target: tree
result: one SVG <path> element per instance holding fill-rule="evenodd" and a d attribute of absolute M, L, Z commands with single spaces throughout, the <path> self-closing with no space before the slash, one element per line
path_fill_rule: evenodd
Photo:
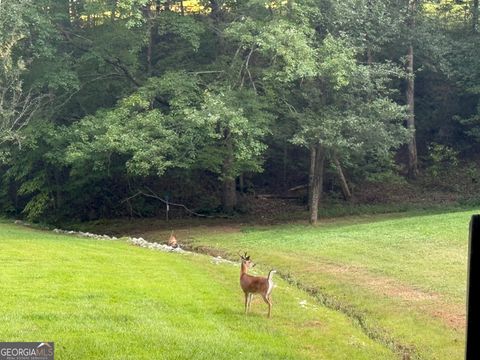
<path fill-rule="evenodd" d="M 28 6 L 32 5 L 30 1 L 23 1 L 17 2 L 8 0 L 0 4 L 0 145 L 6 142 L 13 142 L 20 145 L 21 141 L 21 135 L 20 130 L 27 125 L 35 113 L 39 108 L 45 95 L 37 93 L 35 89 L 26 87 L 22 78 L 22 74 L 26 71 L 26 60 L 21 55 L 13 54 L 14 50 L 20 43 L 26 39 L 29 34 L 28 23 L 30 13 Z"/>
<path fill-rule="evenodd" d="M 417 143 L 420 157 L 428 150 L 428 143 L 434 141 L 460 150 L 461 156 L 475 156 L 478 152 L 478 30 L 478 2 L 395 0 L 334 0 L 264 3 L 256 1 L 228 2 L 210 0 L 211 13 L 185 8 L 173 1 L 124 0 L 120 1 L 24 0 L 2 0 L 0 7 L 1 94 L 0 101 L 2 207 L 38 217 L 46 216 L 91 218 L 132 214 L 158 214 L 158 206 L 136 196 L 133 206 L 121 201 L 147 186 L 209 211 L 237 209 L 237 188 L 244 189 L 244 182 L 266 191 L 285 191 L 289 185 L 309 181 L 310 222 L 316 222 L 325 179 L 338 176 L 346 198 L 350 198 L 348 183 L 358 187 L 365 178 L 394 168 L 393 152 L 401 144 L 410 140 L 411 164 L 415 164 Z M 415 175 L 415 165 L 409 166 L 411 176 Z M 401 119 L 409 125 L 402 129 Z M 207 179 L 205 187 L 198 178 Z"/>
<path fill-rule="evenodd" d="M 318 216 L 318 207 L 322 191 L 323 172 L 326 160 L 338 156 L 347 157 L 349 152 L 360 151 L 367 138 L 370 144 L 378 145 L 378 153 L 390 154 L 389 149 L 397 147 L 406 140 L 407 131 L 402 131 L 399 116 L 405 116 L 405 112 L 389 98 L 390 92 L 389 80 L 401 73 L 396 67 L 379 65 L 363 66 L 357 60 L 357 52 L 346 38 L 316 34 L 310 23 L 299 16 L 300 10 L 296 14 L 290 7 L 283 8 L 279 6 L 273 13 L 271 20 L 267 21 L 257 15 L 251 15 L 231 25 L 228 33 L 240 43 L 240 48 L 250 49 L 248 60 L 253 53 L 257 54 L 257 63 L 269 64 L 264 68 L 256 68 L 257 80 L 262 86 L 262 90 L 272 99 L 272 103 L 285 102 L 299 126 L 293 140 L 297 144 L 308 148 L 310 152 L 309 197 L 310 221 L 316 223 Z M 257 87 L 250 72 L 246 72 L 248 79 L 256 91 Z M 274 15 L 287 13 L 287 18 Z"/>
<path fill-rule="evenodd" d="M 20 59 L 15 66 L 11 60 L 5 57 L 0 58 L 0 146 L 6 142 L 11 142 L 20 145 L 22 138 L 21 131 L 30 121 L 34 115 L 39 109 L 46 95 L 38 94 L 32 89 L 25 90 L 20 76 L 24 66 Z"/>
<path fill-rule="evenodd" d="M 473 0 L 472 5 L 472 29 L 474 33 L 477 32 L 478 32 L 478 28 L 479 10 L 479 1 L 477 0 Z"/>
<path fill-rule="evenodd" d="M 415 99 L 414 86 L 415 82 L 414 73 L 414 49 L 411 38 L 408 45 L 408 50 L 406 60 L 407 79 L 406 98 L 408 111 L 408 115 L 406 120 L 407 128 L 412 132 L 412 136 L 408 144 L 408 176 L 412 179 L 416 179 L 418 175 L 418 161 L 415 128 Z M 408 14 L 407 25 L 410 36 L 413 36 L 415 29 L 415 19 L 417 8 L 417 0 L 408 0 Z"/>
<path fill-rule="evenodd" d="M 324 39 L 320 52 L 318 76 L 305 84 L 302 89 L 304 107 L 302 112 L 298 114 L 300 128 L 294 139 L 295 143 L 308 147 L 311 155 L 309 204 L 310 208 L 310 223 L 315 224 L 318 219 L 318 209 L 322 191 L 323 174 L 326 158 L 335 162 L 335 158 L 340 157 L 348 160 L 354 154 L 368 154 L 378 161 L 387 161 L 392 155 L 392 151 L 406 141 L 408 133 L 402 126 L 401 122 L 404 115 L 404 108 L 396 104 L 390 97 L 393 93 L 389 85 L 392 78 L 400 75 L 399 70 L 387 64 L 379 64 L 363 65 L 356 62 L 354 49 L 349 46 L 347 39 L 337 39 L 329 36 Z"/>
<path fill-rule="evenodd" d="M 236 180 L 243 172 L 260 172 L 262 168 L 262 155 L 266 148 L 262 140 L 266 134 L 271 117 L 268 113 L 262 111 L 262 104 L 251 90 L 236 91 L 229 89 L 223 89 L 223 91 L 213 93 L 209 92 L 205 93 L 203 102 L 200 108 L 189 113 L 189 118 L 200 127 L 207 131 L 206 136 L 200 150 L 197 166 L 201 166 L 219 175 L 223 185 L 222 205 L 225 212 L 230 213 L 235 209 L 237 204 L 236 191 Z"/>

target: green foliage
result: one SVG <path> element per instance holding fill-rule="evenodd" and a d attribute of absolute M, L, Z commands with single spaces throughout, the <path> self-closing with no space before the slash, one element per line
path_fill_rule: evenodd
<path fill-rule="evenodd" d="M 192 17 L 182 16 L 173 12 L 162 12 L 156 19 L 156 23 L 158 27 L 158 35 L 163 36 L 169 34 L 177 36 L 181 41 L 189 44 L 194 50 L 198 50 L 202 34 L 204 30 L 202 26 Z"/>
<path fill-rule="evenodd" d="M 69 148 L 67 160 L 72 165 L 80 161 L 93 162 L 95 169 L 108 170 L 109 160 L 112 154 L 125 155 L 128 159 L 125 165 L 130 173 L 140 175 L 147 175 L 152 172 L 160 175 L 164 173 L 167 168 L 178 165 L 187 159 L 174 158 L 181 145 L 179 137 L 170 125 L 172 120 L 158 108 L 151 108 L 150 105 L 156 94 L 149 91 L 151 83 L 142 89 L 119 102 L 116 108 L 109 110 L 100 110 L 95 115 L 86 117 L 72 128 L 71 132 L 72 142 Z M 156 89 L 157 94 L 163 89 Z"/>
<path fill-rule="evenodd" d="M 297 115 L 300 127 L 293 140 L 297 144 L 307 147 L 318 142 L 331 151 L 338 153 L 342 158 L 349 159 L 353 156 L 357 157 L 361 154 L 371 154 L 375 153 L 377 157 L 387 161 L 392 155 L 392 149 L 396 149 L 408 139 L 408 133 L 402 124 L 405 114 L 405 108 L 394 102 L 391 97 L 394 93 L 390 85 L 392 80 L 401 76 L 401 70 L 390 64 L 375 64 L 366 66 L 358 63 L 355 58 L 356 53 L 354 49 L 349 47 L 347 39 L 338 39 L 328 36 L 320 49 L 321 57 L 319 79 L 304 85 L 302 97 L 304 97 L 303 103 L 307 105 L 303 113 Z"/>
<path fill-rule="evenodd" d="M 314 33 L 311 28 L 282 19 L 274 19 L 268 22 L 260 21 L 256 21 L 250 18 L 242 17 L 241 21 L 235 22 L 227 28 L 225 32 L 226 36 L 239 44 L 241 48 L 251 50 L 252 52 L 256 50 L 268 59 L 270 68 L 265 69 L 264 77 L 273 81 L 287 82 L 301 78 L 313 76 L 317 73 L 316 63 L 317 59 L 316 53 L 312 43 Z"/>
<path fill-rule="evenodd" d="M 195 77 L 181 72 L 165 74 L 162 78 L 150 78 L 146 85 L 133 94 L 119 102 L 114 109 L 106 111 L 102 110 L 93 116 L 86 117 L 73 128 L 67 160 L 73 167 L 81 161 L 92 162 L 97 170 L 106 170 L 112 153 L 126 158 L 126 168 L 129 174 L 143 176 L 154 173 L 161 177 L 168 168 L 179 168 L 198 167 L 209 170 L 227 177 L 234 177 L 244 171 L 260 171 L 261 155 L 266 146 L 260 141 L 266 130 L 268 115 L 263 114 L 256 106 L 256 99 L 247 92 L 238 92 L 226 91 L 218 93 L 206 91 L 202 94 Z M 230 151 L 234 161 L 233 165 L 226 174 L 222 166 Z M 227 143 L 231 144 L 232 148 L 228 148 Z M 246 107 L 243 111 L 241 103 Z"/>
<path fill-rule="evenodd" d="M 406 184 L 406 179 L 398 174 L 398 172 L 395 172 L 391 169 L 395 169 L 394 164 L 389 164 L 389 166 L 383 171 L 377 167 L 374 169 L 367 169 L 366 180 L 375 183 L 387 184 L 393 187 Z M 388 213 L 388 208 L 391 205 L 384 207 L 383 212 Z M 396 209 L 392 204 L 392 210 Z"/>
<path fill-rule="evenodd" d="M 454 149 L 445 145 L 435 143 L 431 143 L 428 147 L 428 158 L 429 164 L 427 168 L 427 172 L 432 179 L 436 179 L 443 174 L 455 172 L 459 164 L 458 155 L 460 154 Z"/>
<path fill-rule="evenodd" d="M 364 56 L 368 48 L 373 57 L 383 51 L 388 44 L 397 41 L 402 35 L 402 28 L 405 24 L 405 15 L 406 5 L 402 6 L 401 2 L 385 0 L 343 0 L 341 1 L 333 1 L 333 13 L 330 17 L 332 33 L 339 35 L 346 34 L 356 47 L 361 48 Z"/>
<path fill-rule="evenodd" d="M 355 57 L 356 53 L 355 49 L 350 44 L 346 38 L 335 38 L 329 34 L 323 41 L 319 51 L 319 55 L 320 61 L 318 75 L 325 81 L 329 82 L 328 86 L 332 87 L 334 91 L 338 91 L 349 85 L 351 74 L 355 71 L 357 66 Z"/>
<path fill-rule="evenodd" d="M 38 220 L 46 217 L 46 212 L 51 209 L 52 201 L 53 200 L 48 194 L 44 193 L 40 193 L 33 196 L 28 203 L 24 206 L 23 212 L 28 220 L 38 221 Z M 35 187 L 31 189 L 20 189 L 19 194 L 23 195 L 27 195 L 34 191 Z M 24 183 L 30 186 L 43 185 L 43 179 L 39 179 L 38 183 L 34 180 L 29 183 Z"/>
<path fill-rule="evenodd" d="M 17 193 L 17 201 L 21 201 L 23 207 L 21 210 L 24 216 L 30 220 L 51 219 L 57 215 L 55 209 L 55 202 L 54 193 L 59 190 L 58 187 L 61 184 L 55 183 L 55 175 L 63 166 L 63 155 L 60 149 L 66 147 L 65 140 L 52 124 L 46 121 L 37 121 L 24 130 L 25 139 L 22 143 L 22 147 L 12 151 L 6 162 L 8 169 L 5 173 L 4 178 L 4 185 L 10 187 L 12 184 L 18 186 Z"/>
<path fill-rule="evenodd" d="M 172 144 L 169 140 L 174 134 L 164 127 L 165 120 L 161 113 L 156 110 L 152 110 L 145 114 L 135 111 L 132 106 L 125 106 L 111 111 L 100 111 L 94 116 L 84 118 L 80 124 L 73 129 L 73 135 L 78 139 L 70 145 L 67 161 L 72 164 L 81 161 L 94 161 L 94 169 L 107 171 L 109 159 L 112 153 L 117 153 L 121 155 L 127 155 L 129 159 L 126 164 L 130 173 L 146 175 L 153 171 L 160 175 L 173 163 L 165 156 L 173 149 Z M 135 100 L 130 97 L 125 103 Z M 134 105 L 138 105 L 137 101 Z"/>
<path fill-rule="evenodd" d="M 35 37 L 42 41 L 47 36 L 41 18 L 32 9 L 33 3 L 27 0 L 18 2 L 8 0 L 0 4 L 0 145 L 7 142 L 17 145 L 22 141 L 21 129 L 28 124 L 40 105 L 44 96 L 31 87 L 25 86 L 23 76 L 27 71 L 27 64 L 37 57 L 48 55 L 49 45 L 42 47 L 28 43 L 28 37 Z M 39 55 L 36 50 L 43 51 Z M 37 25 L 39 29 L 32 30 Z"/>
<path fill-rule="evenodd" d="M 317 58 L 315 50 L 312 43 L 313 33 L 312 29 L 298 24 L 293 24 L 284 20 L 277 20 L 268 23 L 259 36 L 257 42 L 260 51 L 264 53 L 272 59 L 272 69 L 266 72 L 267 78 L 272 77 L 277 81 L 284 82 L 315 76 L 317 72 Z"/>
<path fill-rule="evenodd" d="M 168 190 L 187 203 L 218 203 L 224 182 L 241 176 L 253 191 L 276 191 L 307 182 L 309 148 L 320 142 L 327 151 L 327 158 L 338 157 L 352 184 L 402 171 L 393 157 L 402 144 L 415 134 L 421 157 L 432 141 L 459 151 L 459 158 L 473 158 L 478 151 L 479 77 L 479 36 L 472 26 L 473 9 L 465 3 L 422 1 L 413 12 L 406 2 L 373 0 L 287 1 L 202 2 L 204 12 L 181 14 L 179 3 L 161 4 L 139 0 L 98 1 L 28 0 L 3 0 L 0 4 L 0 156 L 2 185 L 9 189 L 2 192 L 3 209 L 16 203 L 15 213 L 38 216 L 91 218 L 101 214 L 124 215 L 128 204 L 121 201 L 145 185 L 161 193 Z M 404 130 L 404 62 L 407 44 L 414 45 L 416 133 Z M 150 214 L 156 213 L 154 204 L 135 199 Z M 196 181 L 201 176 L 208 178 L 208 191 Z"/>
<path fill-rule="evenodd" d="M 237 92 L 226 89 L 219 93 L 205 92 L 204 100 L 200 108 L 188 114 L 192 122 L 207 132 L 198 160 L 200 165 L 215 173 L 219 174 L 225 178 L 234 178 L 244 172 L 261 172 L 262 155 L 266 147 L 262 140 L 267 131 L 268 122 L 271 118 L 266 114 L 262 113 L 258 103 L 253 94 L 249 91 Z M 226 157 L 232 157 L 232 165 L 227 168 L 223 167 Z"/>

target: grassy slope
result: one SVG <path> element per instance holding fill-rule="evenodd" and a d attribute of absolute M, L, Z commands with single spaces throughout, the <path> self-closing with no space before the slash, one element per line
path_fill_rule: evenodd
<path fill-rule="evenodd" d="M 234 257 L 238 250 L 251 252 L 255 261 L 277 268 L 287 277 L 316 292 L 321 300 L 359 320 L 367 333 L 385 343 L 396 343 L 392 347 L 400 348 L 405 346 L 421 359 L 459 359 L 463 357 L 464 346 L 465 295 L 468 224 L 472 211 L 418 216 L 404 216 L 397 219 L 373 218 L 343 219 L 338 223 L 329 221 L 315 228 L 303 225 L 289 225 L 270 227 L 249 227 L 240 232 L 225 234 L 189 234 L 191 244 L 196 247 L 208 247 L 223 251 Z"/>
<path fill-rule="evenodd" d="M 57 359 L 317 359 L 394 359 L 393 353 L 367 337 L 342 314 L 314 304 L 313 299 L 277 278 L 278 286 L 273 293 L 274 307 L 272 320 L 265 319 L 266 306 L 257 301 L 252 305 L 253 313 L 246 318 L 242 313 L 242 296 L 238 284 L 238 267 L 230 264 L 214 264 L 207 256 L 169 254 L 133 247 L 122 241 L 102 241 L 63 236 L 0 222 L 0 341 L 55 341 Z M 299 300 L 307 300 L 306 308 L 299 306 Z"/>

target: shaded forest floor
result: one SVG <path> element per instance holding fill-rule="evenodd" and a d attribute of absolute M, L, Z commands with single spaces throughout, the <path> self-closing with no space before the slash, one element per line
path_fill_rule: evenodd
<path fill-rule="evenodd" d="M 364 183 L 361 188 L 356 191 L 351 201 L 340 200 L 338 192 L 325 193 L 319 209 L 320 226 L 324 223 L 350 221 L 362 221 L 363 216 L 368 220 L 372 216 L 393 217 L 403 217 L 404 213 L 417 214 L 451 211 L 459 211 L 480 205 L 480 184 L 462 185 L 457 190 L 450 186 L 445 185 L 434 187 L 426 185 L 405 183 Z M 112 235 L 125 235 L 140 236 L 145 233 L 146 229 L 165 230 L 180 230 L 186 228 L 204 228 L 209 231 L 224 231 L 229 232 L 233 229 L 238 230 L 243 226 L 291 224 L 306 224 L 309 217 L 306 202 L 306 194 L 287 197 L 268 194 L 258 194 L 254 196 L 245 195 L 241 200 L 245 210 L 230 217 L 217 216 L 199 217 L 194 216 L 172 207 L 167 221 L 163 212 L 164 204 L 159 204 L 159 217 L 139 217 L 95 220 L 81 223 L 75 222 L 64 222 L 57 225 L 63 228 L 78 230 L 85 230 Z"/>
<path fill-rule="evenodd" d="M 479 178 L 466 176 L 456 176 L 455 172 L 438 179 L 425 176 L 414 182 L 409 182 L 397 179 L 393 181 L 375 182 L 366 182 L 352 186 L 353 198 L 349 201 L 345 201 L 334 184 L 326 184 L 319 210 L 319 218 L 324 221 L 328 219 L 352 216 L 356 216 L 425 211 L 440 211 L 474 207 L 480 204 L 480 166 L 479 169 Z M 196 217 L 177 207 L 170 206 L 169 221 L 166 221 L 165 204 L 157 201 L 156 217 L 136 217 L 121 219 L 104 219 L 87 222 L 85 226 L 77 223 L 70 224 L 65 222 L 57 224 L 58 226 L 80 228 L 78 227 L 96 228 L 100 231 L 116 232 L 120 234 L 125 231 L 129 232 L 142 231 L 146 226 L 178 228 L 193 225 L 209 226 L 216 225 L 220 226 L 265 225 L 271 225 L 297 222 L 304 223 L 309 217 L 307 207 L 307 188 L 301 188 L 297 191 L 272 194 L 260 191 L 254 194 L 238 194 L 240 210 L 236 214 L 226 217 L 221 214 L 211 214 L 204 217 Z M 115 224 L 114 228 L 108 224 Z"/>

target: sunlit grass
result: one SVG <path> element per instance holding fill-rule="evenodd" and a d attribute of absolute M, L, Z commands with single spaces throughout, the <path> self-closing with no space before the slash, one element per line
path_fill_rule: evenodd
<path fill-rule="evenodd" d="M 238 283 L 239 267 L 231 264 L 215 264 L 207 256 L 164 253 L 134 247 L 123 241 L 102 241 L 63 236 L 0 222 L 0 341 L 55 341 L 56 359 L 388 359 L 395 358 L 391 351 L 370 339 L 344 315 L 316 304 L 313 298 L 276 277 L 277 286 L 273 294 L 274 306 L 272 319 L 266 319 L 266 306 L 257 299 L 252 306 L 253 313 L 246 317 L 243 314 L 243 298 Z M 306 306 L 299 305 L 302 300 L 306 300 Z"/>
<path fill-rule="evenodd" d="M 320 300 L 364 323 L 365 331 L 384 343 L 398 342 L 391 347 L 409 347 L 416 356 L 426 359 L 458 359 L 463 358 L 465 307 L 466 271 L 468 228 L 470 217 L 475 211 L 413 215 L 403 214 L 397 218 L 375 216 L 326 221 L 315 227 L 304 225 L 288 225 L 268 227 L 244 227 L 242 231 L 225 234 L 194 234 L 189 240 L 194 247 L 211 248 L 234 257 L 238 250 L 250 252 L 259 263 L 274 267 L 293 282 L 316 293 Z"/>

